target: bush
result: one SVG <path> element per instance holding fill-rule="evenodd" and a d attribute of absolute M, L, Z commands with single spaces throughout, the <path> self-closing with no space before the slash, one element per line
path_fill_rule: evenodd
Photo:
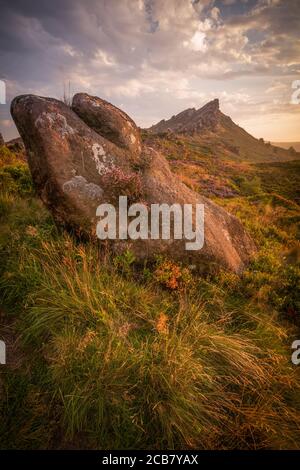
<path fill-rule="evenodd" d="M 103 185 L 109 195 L 110 194 L 113 199 L 117 199 L 121 196 L 127 196 L 130 203 L 132 203 L 137 201 L 142 195 L 142 182 L 139 173 L 126 173 L 121 169 L 116 167 L 108 170 L 103 177 Z"/>
<path fill-rule="evenodd" d="M 240 189 L 242 193 L 242 194 L 252 196 L 250 195 L 254 195 L 262 193 L 261 182 L 260 178 L 256 176 L 255 176 L 251 179 L 244 179 L 240 184 Z"/>
<path fill-rule="evenodd" d="M 193 279 L 191 274 L 188 268 L 184 267 L 183 268 L 181 264 L 177 264 L 169 260 L 162 257 L 157 257 L 156 266 L 154 272 L 154 279 L 160 283 L 163 286 L 171 290 L 175 290 L 179 291 L 192 285 Z"/>
<path fill-rule="evenodd" d="M 20 196 L 24 196 L 34 194 L 33 185 L 31 175 L 28 167 L 26 164 L 18 163 L 15 165 L 9 165 L 5 166 L 0 169 L 0 191 L 13 194 L 19 194 Z"/>

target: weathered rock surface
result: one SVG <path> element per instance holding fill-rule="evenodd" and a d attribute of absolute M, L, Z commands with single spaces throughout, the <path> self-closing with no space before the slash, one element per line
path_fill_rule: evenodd
<path fill-rule="evenodd" d="M 124 158 L 124 152 L 111 142 L 105 139 L 90 128 L 67 106 L 58 100 L 30 95 L 24 95 L 14 99 L 11 106 L 11 112 L 26 148 L 28 161 L 34 183 L 41 198 L 51 211 L 56 221 L 68 227 L 76 229 L 89 230 L 96 227 L 96 208 L 103 200 L 103 190 L 101 185 L 105 172 L 115 166 L 128 170 L 130 165 L 130 158 Z"/>
<path fill-rule="evenodd" d="M 5 143 L 2 135 L 0 131 L 0 146 L 4 145 L 4 143 Z"/>
<path fill-rule="evenodd" d="M 73 97 L 72 108 L 76 114 L 84 120 L 86 124 L 95 130 L 99 134 L 111 141 L 122 148 L 129 150 L 134 155 L 139 156 L 142 148 L 139 130 L 134 122 L 127 114 L 106 101 L 94 96 L 91 96 L 85 93 L 78 93 Z"/>
<path fill-rule="evenodd" d="M 44 203 L 48 206 L 57 222 L 69 228 L 94 235 L 97 223 L 96 209 L 99 204 L 106 202 L 114 203 L 119 195 L 129 195 L 129 202 L 145 202 L 149 208 L 151 203 L 205 204 L 205 246 L 199 251 L 186 251 L 185 246 L 186 240 L 118 240 L 110 242 L 117 253 L 127 249 L 132 250 L 138 259 L 151 258 L 157 254 L 164 254 L 174 259 L 198 266 L 202 270 L 210 269 L 212 265 L 225 267 L 239 273 L 255 250 L 255 246 L 238 220 L 216 204 L 189 189 L 173 175 L 165 158 L 153 149 L 141 145 L 137 128 L 131 125 L 141 149 L 131 147 L 130 142 L 126 141 L 127 131 L 125 124 L 129 118 L 113 106 L 97 98 L 81 94 L 74 97 L 73 111 L 61 102 L 53 99 L 27 95 L 15 98 L 12 103 L 11 112 L 27 150 L 29 164 L 36 187 Z"/>

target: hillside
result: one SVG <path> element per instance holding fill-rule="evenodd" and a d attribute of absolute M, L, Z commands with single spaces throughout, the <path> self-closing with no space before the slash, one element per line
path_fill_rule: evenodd
<path fill-rule="evenodd" d="M 6 399 L 0 402 L 0 448 L 47 449 L 165 449 L 262 449 L 299 448 L 299 440 L 294 437 L 300 428 L 299 378 L 291 363 L 291 343 L 299 330 L 299 245 L 296 238 L 300 207 L 295 203 L 300 163 L 252 165 L 220 161 L 186 148 L 183 160 L 169 159 L 175 171 L 200 190 L 212 195 L 220 190 L 220 183 L 232 191 L 230 197 L 214 196 L 216 201 L 241 219 L 258 246 L 258 254 L 242 277 L 226 272 L 203 277 L 164 258 L 140 268 L 130 252 L 114 257 L 107 252 L 101 253 L 94 244 L 80 242 L 56 227 L 50 214 L 35 195 L 28 167 L 21 156 L 2 146 L 0 150 L 0 249 L 2 262 L 0 268 L 0 291 L 1 297 L 0 328 L 8 347 L 8 363 L 0 377 L 0 386 Z M 161 139 L 160 143 L 171 152 L 185 148 L 185 143 Z M 263 188 L 254 180 L 258 167 L 264 176 Z"/>
<path fill-rule="evenodd" d="M 233 122 L 232 119 L 221 112 L 219 106 L 219 100 L 215 99 L 197 110 L 193 108 L 188 109 L 172 117 L 168 120 L 163 120 L 147 129 L 148 133 L 159 135 L 179 135 L 190 145 L 209 152 L 219 158 L 231 159 L 237 161 L 260 162 L 273 162 L 294 160 L 300 158 L 300 153 L 290 151 L 264 142 L 263 139 L 257 139 L 252 136 L 242 128 Z"/>
<path fill-rule="evenodd" d="M 258 161 L 239 161 L 235 160 L 223 152 L 221 156 L 212 150 L 212 145 L 208 143 L 204 144 L 187 135 L 176 135 L 172 133 L 156 134 L 144 131 L 143 138 L 152 147 L 166 155 L 172 169 L 186 185 L 208 197 L 229 198 L 239 195 L 249 195 L 264 191 L 273 192 L 296 202 L 300 204 L 300 160 L 262 162 Z"/>

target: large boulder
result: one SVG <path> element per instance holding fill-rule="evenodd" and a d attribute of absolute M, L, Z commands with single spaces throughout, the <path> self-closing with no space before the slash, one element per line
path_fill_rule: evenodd
<path fill-rule="evenodd" d="M 202 270 L 207 270 L 214 266 L 227 268 L 239 273 L 255 251 L 254 243 L 245 231 L 239 220 L 211 201 L 186 187 L 171 171 L 165 158 L 153 149 L 142 145 L 137 127 L 122 111 L 98 98 L 80 94 L 75 96 L 72 109 L 57 100 L 30 95 L 21 96 L 14 99 L 11 108 L 11 113 L 26 147 L 30 169 L 38 192 L 58 223 L 77 232 L 95 236 L 97 222 L 96 209 L 100 203 L 112 203 L 117 207 L 118 196 L 127 195 L 130 203 L 142 202 L 149 208 L 151 204 L 204 204 L 205 214 L 205 241 L 202 249 L 195 251 L 186 251 L 186 240 L 182 239 L 115 240 L 111 242 L 112 247 L 117 253 L 130 249 L 139 260 L 150 259 L 159 254 L 163 254 L 174 259 L 195 265 Z M 136 139 L 130 139 L 130 131 Z"/>
<path fill-rule="evenodd" d="M 98 134 L 89 127 L 66 105 L 58 100 L 30 95 L 24 95 L 15 98 L 11 105 L 11 113 L 25 145 L 29 165 L 37 191 L 43 201 L 53 214 L 55 220 L 69 228 L 84 232 L 96 227 L 96 208 L 104 199 L 102 181 L 106 171 L 116 167 L 121 168 L 124 172 L 129 171 L 131 155 L 122 150 L 114 144 Z"/>

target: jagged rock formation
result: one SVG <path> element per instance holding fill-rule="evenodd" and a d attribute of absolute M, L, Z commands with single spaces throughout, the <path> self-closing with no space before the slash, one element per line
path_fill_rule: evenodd
<path fill-rule="evenodd" d="M 300 153 L 290 151 L 264 142 L 264 139 L 257 139 L 233 122 L 231 118 L 223 113 L 219 107 L 219 99 L 214 99 L 199 109 L 191 108 L 181 112 L 168 120 L 163 120 L 152 126 L 147 130 L 153 134 L 167 134 L 171 135 L 176 134 L 182 135 L 186 138 L 191 137 L 195 142 L 210 148 L 218 156 L 224 155 L 228 158 L 241 161 L 265 162 L 270 161 L 286 161 L 295 159 L 300 157 Z"/>
<path fill-rule="evenodd" d="M 168 132 L 181 133 L 187 133 L 192 134 L 200 131 L 203 129 L 208 129 L 213 130 L 218 124 L 221 114 L 219 107 L 219 99 L 214 99 L 201 108 L 197 110 L 194 108 L 190 108 L 174 116 L 167 121 L 163 120 L 149 128 L 150 131 L 156 133 Z"/>
<path fill-rule="evenodd" d="M 180 204 L 205 204 L 205 240 L 203 248 L 197 251 L 187 251 L 185 247 L 186 240 L 182 239 L 115 240 L 110 242 L 116 253 L 128 249 L 132 250 L 138 259 L 151 258 L 158 254 L 164 254 L 171 258 L 195 265 L 202 270 L 207 270 L 214 266 L 221 266 L 239 273 L 255 250 L 254 244 L 238 220 L 216 204 L 191 190 L 177 179 L 171 171 L 165 157 L 149 147 L 142 146 L 138 129 L 128 116 L 112 105 L 96 97 L 81 94 L 74 97 L 73 110 L 60 101 L 31 95 L 19 96 L 12 101 L 11 113 L 25 144 L 29 163 L 35 185 L 40 196 L 52 213 L 57 222 L 72 230 L 91 235 L 95 235 L 97 221 L 96 210 L 100 203 L 114 203 L 119 195 L 128 195 L 130 202 L 143 202 L 149 207 L 153 203 Z"/>

